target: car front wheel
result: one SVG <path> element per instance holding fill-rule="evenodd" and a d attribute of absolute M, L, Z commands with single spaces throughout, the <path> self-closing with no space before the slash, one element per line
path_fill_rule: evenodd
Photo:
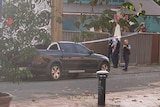
<path fill-rule="evenodd" d="M 61 75 L 61 68 L 59 64 L 53 64 L 51 67 L 50 73 L 51 79 L 56 80 L 60 79 Z"/>

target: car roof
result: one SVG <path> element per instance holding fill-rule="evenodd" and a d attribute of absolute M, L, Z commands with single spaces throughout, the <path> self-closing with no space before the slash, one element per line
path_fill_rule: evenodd
<path fill-rule="evenodd" d="M 68 41 L 58 41 L 58 43 L 74 43 L 76 42 Z"/>
<path fill-rule="evenodd" d="M 78 42 L 68 41 L 59 41 L 55 42 L 51 42 L 51 44 L 50 45 L 62 43 L 66 43 L 77 44 L 81 44 L 82 46 L 82 44 Z"/>
<path fill-rule="evenodd" d="M 61 43 L 72 43 L 72 44 L 75 44 L 75 42 L 71 42 L 71 41 L 58 41 L 58 42 L 51 42 L 51 44 L 48 46 L 47 50 L 49 50 L 49 49 L 52 45 L 57 44 L 59 48 L 59 45 L 58 45 L 60 43 L 61 44 Z M 60 48 L 59 49 L 60 49 Z"/>
<path fill-rule="evenodd" d="M 60 43 L 67 43 L 78 44 L 82 44 L 78 42 L 68 41 L 58 41 L 56 42 L 51 42 L 51 44 Z"/>

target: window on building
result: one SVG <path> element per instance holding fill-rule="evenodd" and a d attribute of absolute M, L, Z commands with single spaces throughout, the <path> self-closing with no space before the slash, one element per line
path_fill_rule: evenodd
<path fill-rule="evenodd" d="M 126 1 L 124 0 L 110 0 L 109 3 L 110 4 L 120 5 Z"/>

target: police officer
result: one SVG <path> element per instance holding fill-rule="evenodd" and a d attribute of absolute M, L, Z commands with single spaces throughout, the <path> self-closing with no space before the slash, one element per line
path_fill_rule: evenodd
<path fill-rule="evenodd" d="M 123 57 L 125 64 L 125 68 L 122 70 L 127 71 L 128 70 L 129 58 L 131 47 L 131 45 L 129 45 L 128 39 L 126 39 L 124 40 L 123 51 Z"/>
<path fill-rule="evenodd" d="M 113 66 L 114 68 L 118 68 L 119 57 L 120 47 L 120 40 L 119 42 L 118 38 L 114 38 L 116 39 L 113 39 L 113 43 L 112 54 L 112 58 Z"/>
<path fill-rule="evenodd" d="M 113 39 L 109 40 L 108 53 L 108 57 L 111 61 L 112 53 L 112 47 L 113 41 L 111 40 Z"/>

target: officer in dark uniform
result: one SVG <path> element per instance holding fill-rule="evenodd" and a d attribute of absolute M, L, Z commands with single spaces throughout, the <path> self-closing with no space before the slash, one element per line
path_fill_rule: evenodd
<path fill-rule="evenodd" d="M 123 51 L 123 57 L 125 64 L 125 68 L 122 70 L 127 71 L 128 70 L 129 58 L 131 47 L 129 44 L 128 39 L 126 39 L 124 40 Z"/>
<path fill-rule="evenodd" d="M 120 47 L 120 42 L 117 37 L 115 40 L 115 43 L 113 43 L 114 47 L 113 45 L 112 54 L 112 58 L 113 66 L 114 68 L 118 68 L 119 57 Z"/>
<path fill-rule="evenodd" d="M 112 50 L 113 46 L 112 48 L 113 41 L 111 40 L 113 39 L 109 40 L 108 51 L 108 57 L 111 61 L 112 54 Z"/>

